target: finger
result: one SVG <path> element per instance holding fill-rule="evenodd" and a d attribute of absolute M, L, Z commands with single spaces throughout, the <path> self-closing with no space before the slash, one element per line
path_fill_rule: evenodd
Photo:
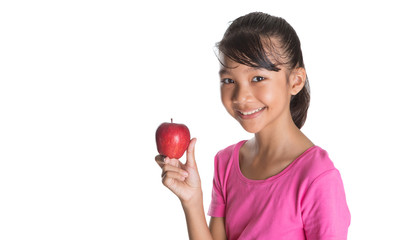
<path fill-rule="evenodd" d="M 159 167 L 163 168 L 167 157 L 162 155 L 157 155 L 155 158 L 156 163 L 160 166 Z"/>
<path fill-rule="evenodd" d="M 181 163 L 178 159 L 174 159 L 176 158 L 170 159 L 170 158 L 163 155 L 157 155 L 155 158 L 155 160 L 161 167 L 165 165 L 163 164 L 167 164 L 177 167 L 181 167 Z"/>
<path fill-rule="evenodd" d="M 164 162 L 164 159 L 167 157 L 163 155 L 158 155 L 155 157 L 155 161 L 158 162 Z"/>
<path fill-rule="evenodd" d="M 187 157 L 186 164 L 187 165 L 196 169 L 197 167 L 195 160 L 195 145 L 197 140 L 198 139 L 194 138 L 190 141 L 189 145 L 187 149 L 187 152 L 186 159 Z"/>
<path fill-rule="evenodd" d="M 181 182 L 185 181 L 186 178 L 183 175 L 176 172 L 168 172 L 163 176 L 162 180 L 163 184 L 168 187 L 171 188 L 173 184 L 176 184 L 176 181 L 180 181 Z"/>
<path fill-rule="evenodd" d="M 188 172 L 180 168 L 172 166 L 173 165 L 165 164 L 162 169 L 163 169 L 162 174 L 162 178 L 166 173 L 170 172 L 174 172 L 179 174 L 185 177 L 189 176 L 188 175 Z"/>
<path fill-rule="evenodd" d="M 179 167 L 177 168 L 181 167 L 181 163 L 178 159 L 172 158 L 173 159 L 167 158 L 165 159 L 165 163 L 171 165 L 175 167 Z"/>

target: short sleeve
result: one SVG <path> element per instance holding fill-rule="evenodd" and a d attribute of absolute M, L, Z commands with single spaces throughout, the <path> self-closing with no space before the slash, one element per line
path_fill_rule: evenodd
<path fill-rule="evenodd" d="M 347 236 L 348 228 L 350 224 L 350 213 L 347 204 L 342 180 L 339 171 L 336 169 L 331 169 L 318 176 L 310 185 L 305 194 L 301 202 L 302 219 L 303 219 L 305 235 L 307 240 L 346 240 Z"/>
<path fill-rule="evenodd" d="M 219 177 L 220 175 L 220 168 L 218 163 L 219 159 L 218 155 L 216 155 L 215 158 L 214 175 L 212 191 L 212 197 L 208 213 L 209 216 L 214 217 L 225 217 L 225 199 L 224 197 L 222 185 Z"/>

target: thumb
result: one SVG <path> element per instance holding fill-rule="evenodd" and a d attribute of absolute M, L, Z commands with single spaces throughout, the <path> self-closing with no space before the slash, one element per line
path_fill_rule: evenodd
<path fill-rule="evenodd" d="M 197 167 L 195 159 L 195 145 L 197 140 L 198 139 L 194 138 L 190 141 L 188 148 L 187 149 L 186 161 L 185 165 L 189 166 L 193 168 L 197 169 Z"/>

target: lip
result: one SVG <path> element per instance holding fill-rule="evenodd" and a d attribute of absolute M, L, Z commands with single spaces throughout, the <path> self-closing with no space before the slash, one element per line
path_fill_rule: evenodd
<path fill-rule="evenodd" d="M 266 108 L 267 107 L 262 107 L 261 109 L 259 108 L 246 111 L 244 111 L 236 110 L 236 111 L 238 115 L 241 119 L 252 119 L 257 117 L 263 113 Z M 257 112 L 254 112 L 254 113 L 247 115 L 242 114 L 244 113 L 251 112 L 255 111 Z M 258 111 L 256 111 L 257 109 Z M 261 110 L 258 110 L 259 109 Z"/>

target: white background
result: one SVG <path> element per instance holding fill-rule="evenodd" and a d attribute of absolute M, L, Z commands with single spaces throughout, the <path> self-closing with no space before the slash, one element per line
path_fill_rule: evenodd
<path fill-rule="evenodd" d="M 154 160 L 156 149 L 154 136 L 157 125 L 171 119 L 188 125 L 193 137 L 197 137 L 196 156 L 203 185 L 205 210 L 209 207 L 213 170 L 213 158 L 217 151 L 229 145 L 251 137 L 224 111 L 219 96 L 218 62 L 214 54 L 214 44 L 221 39 L 229 21 L 252 11 L 262 11 L 285 18 L 296 30 L 300 38 L 312 92 L 312 100 L 308 118 L 303 131 L 318 145 L 326 149 L 342 175 L 352 216 L 348 239 L 394 239 L 393 148 L 393 61 L 394 47 L 392 5 L 387 1 L 214 1 L 210 3 L 179 1 L 59 1 L 0 1 L 0 239 L 187 239 L 187 231 L 182 209 L 177 198 L 161 184 L 160 171 Z"/>

